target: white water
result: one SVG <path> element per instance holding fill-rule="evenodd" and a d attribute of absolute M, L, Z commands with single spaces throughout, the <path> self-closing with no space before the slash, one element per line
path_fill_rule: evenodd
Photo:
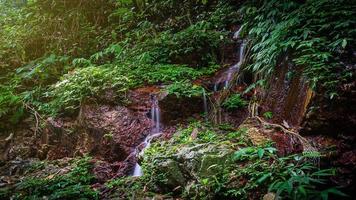
<path fill-rule="evenodd" d="M 243 26 L 241 26 L 238 31 L 235 32 L 233 38 L 234 39 L 239 39 L 240 37 L 241 32 L 243 28 Z"/>
<path fill-rule="evenodd" d="M 138 155 L 143 155 L 145 149 L 149 147 L 153 139 L 162 135 L 160 128 L 161 128 L 160 121 L 160 111 L 158 101 L 156 96 L 153 96 L 152 99 L 151 116 L 151 120 L 153 120 L 155 124 L 154 127 L 151 131 L 151 132 L 139 146 L 143 145 L 144 148 L 140 151 Z M 141 166 L 137 163 L 136 162 L 134 169 L 133 176 L 139 177 L 137 176 L 142 176 L 143 174 Z"/>
<path fill-rule="evenodd" d="M 224 81 L 224 89 L 228 89 L 228 87 L 233 77 L 232 76 L 239 71 L 240 67 L 242 64 L 243 63 L 246 44 L 245 41 L 243 41 L 240 46 L 239 62 L 236 64 L 230 67 L 225 73 L 225 79 L 223 76 L 222 78 Z M 218 87 L 218 84 L 222 81 L 218 81 L 214 86 L 214 92 L 216 92 Z"/>

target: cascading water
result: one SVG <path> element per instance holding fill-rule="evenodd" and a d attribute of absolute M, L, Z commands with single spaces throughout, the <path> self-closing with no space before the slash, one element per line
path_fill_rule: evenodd
<path fill-rule="evenodd" d="M 214 83 L 213 90 L 216 94 L 219 90 L 229 90 L 231 87 L 233 83 L 231 82 L 235 80 L 236 73 L 237 74 L 238 73 L 244 61 L 245 50 L 246 46 L 246 40 L 240 39 L 241 42 L 239 46 L 239 53 L 238 62 L 235 64 L 231 66 L 221 73 L 219 73 L 215 79 Z M 216 104 L 210 109 L 212 109 L 213 117 L 215 123 L 221 123 L 223 118 L 227 123 L 228 119 L 228 114 L 226 113 L 222 113 L 221 104 L 220 99 L 216 102 L 212 104 Z M 239 39 L 240 37 L 240 33 L 243 28 L 244 27 L 240 27 L 240 28 L 234 35 L 234 39 Z M 205 108 L 205 101 L 204 103 L 204 110 Z M 220 94 L 215 95 L 218 97 L 219 95 Z M 238 81 L 237 79 L 236 82 Z"/>
<path fill-rule="evenodd" d="M 216 92 L 219 90 L 219 85 L 222 84 L 223 84 L 223 89 L 228 89 L 228 87 L 233 78 L 233 75 L 237 73 L 239 70 L 241 65 L 242 65 L 244 57 L 244 53 L 246 45 L 245 39 L 244 41 L 243 39 L 241 45 L 240 43 L 239 52 L 239 62 L 233 65 L 229 68 L 222 74 L 220 78 L 214 85 L 213 91 Z"/>
<path fill-rule="evenodd" d="M 160 115 L 160 111 L 157 97 L 154 95 L 152 98 L 151 116 L 150 116 L 152 121 L 153 120 L 155 124 L 151 132 L 139 146 L 143 146 L 143 148 L 139 153 L 138 155 L 143 155 L 145 149 L 149 147 L 151 143 L 151 142 L 154 138 L 159 137 L 162 133 L 161 134 Z M 142 176 L 142 170 L 141 166 L 137 163 L 136 162 L 134 169 L 133 176 Z M 137 150 L 135 150 L 135 153 L 137 153 Z"/>
<path fill-rule="evenodd" d="M 239 30 L 235 32 L 233 36 L 233 40 L 234 38 L 235 40 L 240 38 L 241 32 L 243 28 L 243 25 L 239 27 L 241 28 L 237 29 Z"/>

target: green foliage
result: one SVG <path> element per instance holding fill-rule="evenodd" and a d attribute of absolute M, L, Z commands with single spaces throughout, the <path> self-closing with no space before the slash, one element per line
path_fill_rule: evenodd
<path fill-rule="evenodd" d="M 356 11 L 354 2 L 346 0 L 312 0 L 304 2 L 288 1 L 281 2 L 277 0 L 271 0 L 273 1 L 251 2 L 243 7 L 242 11 L 245 15 L 245 26 L 251 39 L 253 44 L 251 57 L 253 62 L 249 67 L 252 71 L 265 77 L 268 77 L 286 54 L 292 59 L 297 68 L 303 68 L 305 74 L 309 79 L 314 88 L 317 86 L 327 91 L 329 95 L 336 93 L 338 84 L 353 78 L 353 74 L 352 69 L 346 67 L 349 52 L 355 45 L 355 34 L 356 18 L 355 20 Z"/>
<path fill-rule="evenodd" d="M 231 110 L 243 108 L 249 103 L 243 99 L 242 98 L 241 94 L 234 94 L 229 97 L 223 102 L 222 106 L 228 110 Z"/>
<path fill-rule="evenodd" d="M 189 144 L 201 143 L 208 142 L 216 142 L 220 139 L 218 135 L 215 131 L 208 128 L 208 127 L 212 128 L 211 124 L 207 124 L 200 122 L 194 122 L 189 124 L 189 126 L 183 129 L 179 130 L 179 134 L 175 135 L 173 140 L 178 143 Z M 192 133 L 195 132 L 196 134 L 196 138 L 192 138 Z"/>
<path fill-rule="evenodd" d="M 238 19 L 230 16 L 237 16 L 237 10 L 234 4 L 229 1 L 220 2 L 196 1 L 185 1 L 178 4 L 174 1 L 164 1 L 156 0 L 148 3 L 144 1 L 119 1 L 115 4 L 111 1 L 97 1 L 91 0 L 80 3 L 67 0 L 60 3 L 53 1 L 29 1 L 19 5 L 10 4 L 1 2 L 0 6 L 4 11 L 0 20 L 0 38 L 5 42 L 0 45 L 0 82 L 8 85 L 17 84 L 11 88 L 12 96 L 4 95 L 0 109 L 3 117 L 7 118 L 15 113 L 20 106 L 15 106 L 11 109 L 7 107 L 15 103 L 11 97 L 15 97 L 20 102 L 26 102 L 42 115 L 56 115 L 77 112 L 82 101 L 88 98 L 94 100 L 104 92 L 109 89 L 116 91 L 120 101 L 124 102 L 126 90 L 146 84 L 171 84 L 169 88 L 184 95 L 198 95 L 197 87 L 190 90 L 182 91 L 183 87 L 187 87 L 191 81 L 205 75 L 209 75 L 215 72 L 218 67 L 217 63 L 221 59 L 220 46 L 229 42 L 225 29 Z M 93 10 L 91 6 L 98 8 Z"/>
<path fill-rule="evenodd" d="M 91 165 L 89 156 L 84 158 L 80 159 L 75 162 L 75 167 L 70 173 L 63 175 L 50 178 L 41 179 L 37 178 L 28 178 L 16 185 L 16 191 L 14 199 L 40 199 L 44 198 L 51 199 L 98 199 L 98 193 L 90 188 L 90 184 L 93 184 L 94 176 L 90 173 Z"/>
<path fill-rule="evenodd" d="M 50 104 L 52 108 L 54 113 L 62 109 L 68 111 L 74 111 L 78 109 L 78 107 L 84 98 L 92 96 L 99 95 L 106 89 L 114 88 L 117 93 L 122 94 L 127 90 L 131 83 L 130 78 L 117 73 L 111 69 L 102 67 L 88 67 L 86 68 L 78 69 L 70 74 L 64 76 L 62 80 L 55 85 L 53 87 L 51 94 L 54 99 Z"/>
<path fill-rule="evenodd" d="M 241 161 L 249 160 L 257 158 L 261 159 L 264 155 L 267 151 L 269 155 L 273 155 L 277 150 L 275 148 L 271 147 L 263 147 L 265 148 L 257 147 L 259 148 L 253 147 L 244 147 L 246 148 L 242 148 L 234 153 L 233 158 L 234 160 Z"/>
<path fill-rule="evenodd" d="M 186 64 L 193 66 L 206 66 L 212 63 L 216 63 L 217 61 L 218 49 L 222 44 L 227 42 L 226 35 L 227 37 L 227 33 L 219 31 L 214 30 L 211 24 L 207 22 L 203 21 L 190 26 L 187 28 L 179 32 L 173 34 L 169 32 L 163 32 L 159 38 L 149 45 L 154 47 L 149 50 L 151 55 L 156 61 L 161 62 L 177 63 Z"/>
<path fill-rule="evenodd" d="M 52 55 L 45 56 L 41 58 L 34 60 L 23 66 L 16 69 L 15 77 L 19 79 L 22 83 L 23 87 L 26 88 L 26 86 L 39 86 L 52 84 L 59 80 L 59 77 L 66 73 L 71 69 L 68 66 L 69 62 L 68 62 L 70 58 L 67 56 L 58 56 L 54 54 L 50 54 Z"/>
<path fill-rule="evenodd" d="M 277 196 L 283 199 L 291 199 L 295 200 L 304 199 L 320 199 L 327 200 L 330 194 L 342 197 L 348 196 L 335 188 L 330 188 L 320 191 L 316 189 L 317 185 L 325 183 L 325 178 L 335 175 L 334 170 L 327 169 L 325 170 L 318 170 L 314 172 L 309 172 L 310 168 L 314 168 L 314 166 L 305 165 L 300 167 L 296 167 L 290 164 L 286 169 L 282 171 L 283 179 L 275 180 L 269 187 L 269 191 L 275 192 Z"/>
<path fill-rule="evenodd" d="M 173 94 L 177 96 L 178 98 L 183 96 L 184 97 L 200 97 L 204 94 L 203 93 L 204 88 L 198 85 L 195 85 L 188 81 L 183 81 L 181 82 L 176 82 L 170 85 L 166 88 L 166 90 L 168 93 L 169 94 Z"/>
<path fill-rule="evenodd" d="M 108 181 L 105 185 L 109 188 L 114 190 L 113 194 L 109 195 L 111 199 L 143 199 L 146 197 L 153 197 L 155 196 L 154 192 L 148 191 L 143 191 L 143 189 L 147 183 L 148 179 L 145 175 L 142 177 L 123 177 L 115 179 Z"/>
<path fill-rule="evenodd" d="M 268 191 L 276 193 L 277 198 L 286 199 L 325 199 L 329 193 L 334 195 L 345 196 L 344 194 L 335 188 L 331 188 L 323 190 L 318 190 L 317 188 L 326 183 L 328 177 L 335 175 L 335 171 L 331 169 L 326 169 L 322 170 L 318 168 L 310 162 L 302 155 L 293 155 L 285 157 L 276 157 L 276 149 L 269 146 L 264 147 L 248 147 L 240 149 L 234 153 L 233 158 L 241 167 L 232 171 L 231 174 L 242 179 L 247 180 L 247 183 L 243 185 L 239 185 L 235 188 L 228 190 L 226 194 L 238 197 L 244 199 L 249 195 L 252 195 L 256 190 L 268 192 L 263 188 L 268 187 Z"/>
<path fill-rule="evenodd" d="M 263 116 L 267 119 L 272 119 L 273 117 L 273 113 L 270 111 L 266 111 L 268 112 L 263 113 Z"/>
<path fill-rule="evenodd" d="M 14 88 L 7 86 L 0 86 L 0 117 L 1 121 L 0 124 L 0 128 L 6 127 L 5 126 L 8 121 L 12 123 L 12 124 L 16 124 L 24 114 L 24 110 L 23 103 L 20 96 L 14 94 Z"/>

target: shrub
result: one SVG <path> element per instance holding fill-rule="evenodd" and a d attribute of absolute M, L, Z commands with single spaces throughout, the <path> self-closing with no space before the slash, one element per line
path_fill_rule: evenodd
<path fill-rule="evenodd" d="M 50 95 L 54 98 L 50 104 L 52 110 L 52 114 L 62 110 L 70 112 L 76 111 L 83 99 L 87 97 L 100 95 L 105 89 L 115 88 L 119 95 L 120 94 L 123 99 L 125 91 L 130 87 L 131 82 L 130 78 L 121 74 L 117 74 L 115 70 L 109 68 L 99 67 L 88 67 L 86 68 L 78 69 L 73 72 L 68 74 L 64 76 L 62 80 L 53 86 L 53 89 Z"/>
<path fill-rule="evenodd" d="M 252 71 L 265 77 L 270 76 L 278 64 L 286 55 L 296 64 L 295 68 L 304 68 L 304 73 L 309 79 L 314 88 L 320 88 L 326 90 L 330 97 L 334 96 L 337 91 L 337 86 L 341 83 L 352 79 L 353 75 L 352 69 L 348 68 L 345 63 L 349 62 L 349 53 L 355 45 L 354 28 L 356 25 L 356 19 L 352 16 L 356 15 L 353 2 L 345 0 L 336 1 L 332 0 L 312 0 L 303 2 L 289 1 L 281 2 L 277 0 L 258 2 L 251 2 L 245 5 L 241 10 L 245 15 L 245 26 L 249 36 L 253 43 L 251 56 L 252 61 L 249 67 Z"/>
<path fill-rule="evenodd" d="M 181 97 L 200 97 L 204 94 L 203 93 L 204 88 L 198 85 L 195 85 L 188 81 L 180 81 L 172 84 L 167 87 L 166 90 L 168 93 L 169 94 L 173 94 L 177 96 L 178 98 Z"/>
<path fill-rule="evenodd" d="M 242 100 L 241 94 L 234 94 L 229 97 L 223 102 L 222 106 L 228 110 L 231 110 L 243 108 L 248 104 L 243 98 Z"/>
<path fill-rule="evenodd" d="M 18 184 L 16 186 L 16 194 L 12 197 L 15 199 L 40 199 L 44 198 L 52 200 L 59 199 L 98 199 L 98 193 L 90 188 L 90 184 L 92 184 L 94 180 L 94 176 L 90 172 L 92 166 L 89 162 L 91 158 L 85 157 L 78 160 L 74 163 L 75 167 L 70 173 L 63 175 L 59 176 L 55 176 L 52 178 L 38 179 L 40 178 L 27 178 Z"/>
<path fill-rule="evenodd" d="M 16 124 L 24 114 L 24 109 L 22 99 L 20 96 L 16 95 L 13 87 L 5 86 L 0 86 L 0 118 L 1 120 L 0 124 L 0 128 L 4 128 L 8 121 L 12 124 Z"/>
<path fill-rule="evenodd" d="M 248 147 L 240 149 L 234 153 L 233 158 L 239 166 L 231 172 L 230 176 L 235 176 L 247 181 L 246 184 L 242 184 L 233 189 L 228 190 L 226 194 L 246 199 L 246 196 L 251 195 L 257 190 L 262 191 L 262 195 L 267 192 L 267 187 L 269 192 L 275 192 L 277 196 L 276 198 L 287 199 L 327 199 L 328 195 L 332 194 L 340 196 L 346 196 L 344 194 L 335 188 L 325 188 L 320 186 L 327 184 L 327 178 L 335 175 L 335 170 L 329 169 L 320 169 L 313 164 L 312 162 L 308 161 L 308 157 L 303 155 L 292 155 L 285 157 L 276 157 L 276 149 L 269 146 L 263 146 L 261 147 Z"/>

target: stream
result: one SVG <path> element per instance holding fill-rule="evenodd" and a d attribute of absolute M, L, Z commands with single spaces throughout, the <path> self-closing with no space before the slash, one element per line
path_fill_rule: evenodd
<path fill-rule="evenodd" d="M 152 94 L 151 99 L 150 119 L 154 122 L 154 126 L 151 131 L 144 140 L 138 147 L 144 147 L 140 151 L 137 147 L 133 153 L 138 157 L 143 156 L 144 152 L 150 145 L 152 140 L 162 135 L 161 128 L 161 116 L 158 98 L 155 94 Z M 224 90 L 229 89 L 229 87 L 232 83 L 234 76 L 238 73 L 243 62 L 244 55 L 246 44 L 246 40 L 241 40 L 238 51 L 239 51 L 239 55 L 238 62 L 218 74 L 215 82 L 213 87 L 213 91 L 216 92 L 223 89 Z M 203 88 L 203 107 L 205 115 L 205 119 L 208 120 L 209 106 L 208 99 L 208 95 Z M 142 169 L 139 163 L 136 161 L 132 176 L 138 177 L 143 175 Z M 234 35 L 234 37 L 238 37 L 241 27 Z M 225 112 L 224 118 L 226 122 L 228 117 Z"/>
<path fill-rule="evenodd" d="M 162 135 L 161 129 L 160 116 L 160 112 L 159 103 L 156 95 L 152 95 L 151 97 L 152 105 L 150 113 L 150 118 L 153 122 L 154 120 L 154 126 L 151 131 L 145 139 L 139 146 L 143 146 L 143 149 L 137 153 L 138 150 L 136 148 L 135 153 L 139 156 L 143 156 L 144 152 L 144 150 L 150 146 L 151 142 L 153 139 Z M 143 175 L 142 169 L 138 162 L 136 162 L 132 176 L 138 177 Z"/>
<path fill-rule="evenodd" d="M 213 91 L 216 92 L 223 89 L 228 89 L 228 88 L 231 83 L 232 79 L 233 79 L 235 74 L 239 72 L 241 66 L 244 60 L 244 56 L 246 44 L 246 41 L 244 40 L 243 39 L 239 47 L 239 59 L 238 63 L 235 64 L 231 66 L 221 73 L 216 80 L 213 87 Z"/>

